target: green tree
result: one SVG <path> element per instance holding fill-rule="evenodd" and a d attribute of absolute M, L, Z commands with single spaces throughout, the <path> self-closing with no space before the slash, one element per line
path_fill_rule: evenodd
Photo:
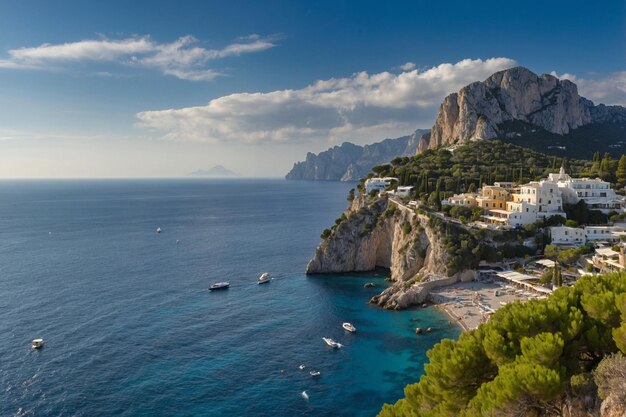
<path fill-rule="evenodd" d="M 617 182 L 621 185 L 626 185 L 626 155 L 622 155 L 619 160 L 616 173 L 616 178 Z"/>

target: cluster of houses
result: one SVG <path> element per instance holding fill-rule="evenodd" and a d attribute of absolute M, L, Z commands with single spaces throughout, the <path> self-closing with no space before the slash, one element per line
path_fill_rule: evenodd
<path fill-rule="evenodd" d="M 563 203 L 575 204 L 582 199 L 590 209 L 596 209 L 607 213 L 612 210 L 620 211 L 624 204 L 624 198 L 616 194 L 609 183 L 598 178 L 572 178 L 561 169 L 559 173 L 549 174 L 548 178 L 519 185 L 508 182 L 497 182 L 490 186 L 483 186 L 479 193 L 467 193 L 455 195 L 442 201 L 442 204 L 484 208 L 485 213 L 484 220 L 494 224 L 513 227 L 521 227 L 534 222 L 557 215 L 565 217 Z"/>

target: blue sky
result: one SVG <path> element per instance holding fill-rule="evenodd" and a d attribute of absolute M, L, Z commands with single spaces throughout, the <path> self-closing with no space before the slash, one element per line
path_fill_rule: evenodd
<path fill-rule="evenodd" d="M 404 2 L 292 1 L 116 1 L 96 2 L 74 1 L 0 1 L 0 177 L 99 177 L 176 176 L 220 163 L 246 176 L 280 176 L 309 151 L 318 151 L 347 140 L 362 144 L 406 134 L 417 128 L 431 127 L 440 99 L 471 81 L 484 79 L 494 71 L 521 64 L 538 73 L 551 72 L 577 81 L 582 94 L 597 102 L 626 105 L 626 3 L 622 1 L 589 2 L 415 1 Z"/>

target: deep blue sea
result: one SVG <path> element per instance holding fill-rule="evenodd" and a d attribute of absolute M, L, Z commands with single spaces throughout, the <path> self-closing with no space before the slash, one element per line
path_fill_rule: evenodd
<path fill-rule="evenodd" d="M 364 275 L 307 277 L 303 273 L 324 228 L 329 227 L 346 206 L 346 193 L 354 184 L 327 182 L 290 182 L 279 180 L 198 180 L 34 181 L 0 181 L 0 416 L 375 416 L 382 404 L 401 398 L 403 386 L 420 376 L 426 351 L 443 337 L 457 337 L 459 330 L 433 308 L 392 313 L 370 306 L 366 301 L 386 284 L 381 276 Z M 213 293 L 206 289 L 214 281 L 230 280 L 231 289 Z M 335 352 L 323 344 L 322 336 L 335 338 L 346 346 Z M 276 278 L 269 284 L 257 285 L 256 278 L 266 270 Z M 44 337 L 46 346 L 37 352 L 30 349 L 30 340 Z M 340 327 L 343 321 L 354 322 L 359 332 L 349 335 Z M 413 332 L 414 327 L 435 327 L 435 332 L 417 337 Z M 321 370 L 321 376 L 313 380 L 307 370 Z M 362 284 L 373 280 L 379 288 L 365 289 Z M 307 401 L 300 396 L 305 389 L 311 398 Z M 304 372 L 297 368 L 302 362 L 309 367 Z"/>

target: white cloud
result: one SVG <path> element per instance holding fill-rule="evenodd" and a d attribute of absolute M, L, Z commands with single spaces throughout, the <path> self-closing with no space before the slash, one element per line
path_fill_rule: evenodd
<path fill-rule="evenodd" d="M 506 58 L 492 58 L 485 60 L 463 60 L 454 64 L 442 64 L 423 71 L 415 70 L 394 74 L 387 72 L 372 74 L 361 72 L 346 78 L 322 80 L 299 90 L 281 90 L 265 93 L 240 93 L 219 97 L 202 106 L 142 112 L 137 114 L 138 126 L 162 132 L 165 138 L 173 140 L 210 142 L 277 143 L 318 140 L 336 143 L 346 140 L 366 142 L 384 137 L 393 137 L 408 133 L 417 127 L 429 127 L 444 96 L 472 82 L 485 79 L 494 72 L 518 65 L 514 60 Z"/>
<path fill-rule="evenodd" d="M 580 95 L 591 100 L 596 104 L 601 103 L 609 105 L 626 105 L 626 71 L 616 72 L 596 78 L 582 78 L 572 74 L 567 73 L 559 75 L 553 70 L 551 74 L 562 79 L 568 79 L 577 84 Z"/>
<path fill-rule="evenodd" d="M 0 68 L 19 69 L 48 69 L 77 62 L 112 62 L 136 67 L 156 69 L 165 74 L 188 80 L 210 80 L 220 73 L 206 67 L 207 62 L 227 57 L 263 51 L 275 47 L 278 36 L 262 37 L 258 35 L 252 35 L 237 40 L 221 49 L 209 49 L 199 46 L 200 42 L 192 36 L 184 36 L 170 43 L 157 43 L 148 36 L 114 40 L 103 39 L 95 40 L 84 40 L 76 42 L 60 44 L 45 44 L 35 47 L 8 50 L 8 59 L 0 59 Z"/>
<path fill-rule="evenodd" d="M 413 70 L 416 66 L 416 64 L 412 62 L 406 62 L 406 63 L 398 67 L 400 69 L 404 71 L 408 71 Z"/>

